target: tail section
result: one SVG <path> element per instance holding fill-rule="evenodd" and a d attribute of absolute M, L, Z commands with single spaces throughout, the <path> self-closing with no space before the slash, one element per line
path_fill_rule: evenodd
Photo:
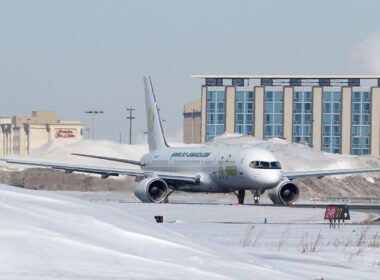
<path fill-rule="evenodd" d="M 150 77 L 143 76 L 145 95 L 146 108 L 148 131 L 147 129 L 149 149 L 150 152 L 168 147 L 163 131 L 162 125 L 158 110 L 155 96 L 152 84 Z"/>

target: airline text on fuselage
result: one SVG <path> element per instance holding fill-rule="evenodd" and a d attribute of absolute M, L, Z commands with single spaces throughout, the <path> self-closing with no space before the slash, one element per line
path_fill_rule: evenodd
<path fill-rule="evenodd" d="M 209 157 L 211 153 L 209 152 L 174 152 L 176 153 L 172 153 L 171 157 L 195 157 L 202 158 Z"/>

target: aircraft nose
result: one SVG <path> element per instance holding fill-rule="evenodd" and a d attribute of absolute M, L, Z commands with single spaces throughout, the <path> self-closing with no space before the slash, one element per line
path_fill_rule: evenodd
<path fill-rule="evenodd" d="M 281 180 L 282 176 L 282 172 L 279 170 L 265 170 L 264 174 L 262 174 L 261 179 L 261 183 L 263 187 L 271 188 L 276 186 Z"/>

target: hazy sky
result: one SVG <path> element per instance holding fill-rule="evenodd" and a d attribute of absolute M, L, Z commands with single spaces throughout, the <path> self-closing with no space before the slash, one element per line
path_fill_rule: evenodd
<path fill-rule="evenodd" d="M 106 113 L 96 119 L 96 137 L 118 141 L 120 131 L 125 143 L 128 129 L 125 107 L 136 107 L 135 138 L 143 139 L 142 133 L 146 128 L 142 81 L 143 74 L 151 74 L 162 115 L 167 121 L 167 133 L 175 137 L 182 129 L 182 113 L 184 104 L 200 97 L 200 80 L 190 78 L 191 73 L 318 73 L 325 74 L 334 73 L 347 74 L 380 73 L 380 21 L 379 17 L 380 1 L 285 0 L 271 1 L 195 1 L 110 1 L 81 0 L 69 1 L 33 1 L 0 1 L 0 116 L 28 114 L 33 110 L 57 111 L 60 119 L 78 119 L 90 126 L 90 116 L 83 114 L 86 109 L 101 109 Z"/>

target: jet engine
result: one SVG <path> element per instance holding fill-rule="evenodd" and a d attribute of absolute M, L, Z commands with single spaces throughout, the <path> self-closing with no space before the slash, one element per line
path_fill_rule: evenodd
<path fill-rule="evenodd" d="M 299 189 L 297 185 L 293 182 L 289 180 L 284 180 L 279 183 L 276 187 L 268 191 L 268 196 L 272 201 L 275 204 L 282 204 L 286 205 L 291 204 L 295 204 L 299 197 Z"/>
<path fill-rule="evenodd" d="M 162 202 L 167 197 L 168 193 L 168 186 L 166 182 L 160 178 L 158 177 L 149 177 L 135 183 L 134 192 L 137 197 L 143 202 L 151 202 L 155 203 Z"/>

